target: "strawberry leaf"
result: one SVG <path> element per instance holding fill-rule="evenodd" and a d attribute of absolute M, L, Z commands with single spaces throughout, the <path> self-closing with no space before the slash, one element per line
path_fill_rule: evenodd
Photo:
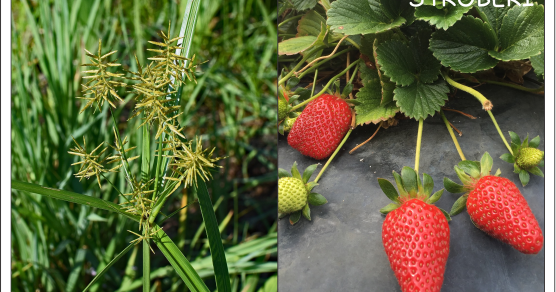
<path fill-rule="evenodd" d="M 444 189 L 441 189 L 433 194 L 426 202 L 430 204 L 433 204 L 437 202 L 441 197 L 443 193 Z"/>
<path fill-rule="evenodd" d="M 299 24 L 297 28 L 298 33 L 296 37 L 303 36 L 318 36 L 321 32 L 321 24 L 326 24 L 326 20 L 324 17 L 314 10 L 310 10 L 299 20 Z"/>
<path fill-rule="evenodd" d="M 530 58 L 531 64 L 534 70 L 534 71 L 539 78 L 540 79 L 544 79 L 544 71 L 545 61 L 544 50 L 543 50 L 540 55 L 537 55 Z"/>
<path fill-rule="evenodd" d="M 532 174 L 535 175 L 542 177 L 544 177 L 544 175 L 542 171 L 541 172 L 540 168 L 535 166 L 536 167 L 533 167 L 527 170 Z"/>
<path fill-rule="evenodd" d="M 401 174 L 403 185 L 405 189 L 410 195 L 415 194 L 417 193 L 418 189 L 418 181 L 417 183 L 418 178 L 416 172 L 411 168 L 406 166 L 402 168 Z"/>
<path fill-rule="evenodd" d="M 473 6 L 465 7 L 459 5 L 455 6 L 448 5 L 445 7 L 439 7 L 423 5 L 415 9 L 415 17 L 420 20 L 428 21 L 432 25 L 436 26 L 437 28 L 446 30 L 455 23 L 462 18 L 462 16 L 470 10 Z"/>
<path fill-rule="evenodd" d="M 400 205 L 395 203 L 391 203 L 386 206 L 380 209 L 380 212 L 383 214 L 387 214 L 392 211 L 398 208 L 399 206 Z"/>
<path fill-rule="evenodd" d="M 280 178 L 287 177 L 291 177 L 292 175 L 288 172 L 285 170 L 281 168 L 279 168 L 278 171 L 278 177 Z"/>
<path fill-rule="evenodd" d="M 534 6 L 515 6 L 511 8 L 503 18 L 499 34 L 499 49 L 489 51 L 489 54 L 494 58 L 505 61 L 526 59 L 532 56 L 539 55 L 544 48 L 544 6 L 534 3 Z"/>
<path fill-rule="evenodd" d="M 453 205 L 450 212 L 450 215 L 454 216 L 460 213 L 465 209 L 467 200 L 468 198 L 468 194 L 465 194 L 456 200 L 456 201 Z"/>
<path fill-rule="evenodd" d="M 327 11 L 328 20 L 327 24 L 330 25 L 332 30 L 348 35 L 352 35 L 374 33 L 385 31 L 400 26 L 408 21 L 412 22 L 413 18 L 414 9 L 409 5 L 409 1 L 403 0 L 337 0 L 331 4 L 331 8 Z"/>
<path fill-rule="evenodd" d="M 457 166 L 455 166 L 454 169 L 455 170 L 458 177 L 463 184 L 464 186 L 468 186 L 473 185 L 473 179 Z"/>
<path fill-rule="evenodd" d="M 509 153 L 506 153 L 501 156 L 500 155 L 500 159 L 506 162 L 511 163 L 515 163 L 515 160 L 513 156 Z"/>
<path fill-rule="evenodd" d="M 485 152 L 481 159 L 480 163 L 481 171 L 481 176 L 485 176 L 489 175 L 493 165 L 493 160 L 491 156 L 490 156 L 488 152 Z"/>
<path fill-rule="evenodd" d="M 512 144 L 521 145 L 521 140 L 520 138 L 515 132 L 509 131 L 510 139 L 511 137 L 511 142 Z"/>
<path fill-rule="evenodd" d="M 307 183 L 307 191 L 309 192 L 315 187 L 319 184 L 317 182 L 316 184 L 313 180 L 312 182 Z"/>
<path fill-rule="evenodd" d="M 466 188 L 462 185 L 456 183 L 450 179 L 445 177 L 443 181 L 444 187 L 448 192 L 453 193 L 461 193 L 466 191 Z"/>
<path fill-rule="evenodd" d="M 303 207 L 302 212 L 303 216 L 310 221 L 311 221 L 310 213 L 310 209 L 309 204 L 307 204 Z"/>
<path fill-rule="evenodd" d="M 292 225 L 296 224 L 299 220 L 301 216 L 301 210 L 295 212 L 290 215 L 289 220 L 290 224 Z"/>
<path fill-rule="evenodd" d="M 492 68 L 499 62 L 489 55 L 489 51 L 495 49 L 497 45 L 497 41 L 496 36 L 490 25 L 472 16 L 465 16 L 445 31 L 439 30 L 432 34 L 432 38 L 430 41 L 430 48 L 433 52 L 434 56 L 441 61 L 442 65 L 463 73 L 471 73 Z"/>
<path fill-rule="evenodd" d="M 523 187 L 524 187 L 529 183 L 530 177 L 529 173 L 525 170 L 522 169 L 519 173 L 519 178 L 521 182 Z"/>
<path fill-rule="evenodd" d="M 536 137 L 530 140 L 529 143 L 529 147 L 535 148 L 539 148 L 538 147 L 540 143 L 540 138 L 541 137 L 537 136 Z"/>
<path fill-rule="evenodd" d="M 396 85 L 389 77 L 382 73 L 381 69 L 379 64 L 375 62 L 382 89 L 381 90 L 382 94 L 381 107 L 393 101 L 394 92 Z M 376 59 L 377 53 L 377 49 L 378 45 L 388 40 L 393 39 L 400 39 L 402 38 L 400 34 L 395 33 L 391 31 L 387 31 L 376 35 L 376 36 L 372 45 L 372 49 L 373 59 Z"/>
<path fill-rule="evenodd" d="M 444 80 L 438 80 L 432 84 L 426 84 L 418 82 L 406 87 L 397 87 L 394 92 L 394 97 L 396 104 L 400 109 L 400 111 L 410 118 L 418 120 L 422 118 L 425 119 L 429 115 L 433 116 L 435 112 L 439 111 L 448 99 L 447 93 L 450 91 Z"/>
<path fill-rule="evenodd" d="M 385 75 L 389 77 L 394 82 L 399 86 L 407 86 L 419 81 L 423 83 L 431 83 L 438 79 L 441 65 L 428 48 L 428 41 L 431 33 L 427 31 L 419 31 L 417 35 L 411 38 L 409 44 L 406 44 L 400 40 L 390 40 L 379 44 L 376 50 L 377 56 L 377 61 Z"/>
<path fill-rule="evenodd" d="M 294 162 L 291 169 L 291 173 L 294 178 L 298 178 L 298 179 L 302 180 L 301 174 L 300 173 L 297 167 L 297 162 Z"/>
<path fill-rule="evenodd" d="M 305 9 L 310 9 L 314 8 L 318 1 L 319 0 L 290 0 L 291 4 L 293 4 L 294 8 L 298 11 L 307 10 Z"/>
<path fill-rule="evenodd" d="M 429 175 L 425 173 L 423 175 L 423 182 L 424 192 L 427 196 L 428 197 L 431 195 L 434 187 L 434 183 L 432 177 Z"/>
<path fill-rule="evenodd" d="M 314 206 L 318 206 L 326 204 L 328 202 L 326 198 L 320 194 L 316 193 L 310 193 L 308 197 L 308 203 Z"/>
<path fill-rule="evenodd" d="M 449 213 L 444 210 L 440 208 L 439 209 L 443 214 L 448 222 L 452 221 L 451 220 L 451 217 Z"/>
<path fill-rule="evenodd" d="M 398 193 L 391 182 L 385 179 L 379 178 L 378 177 L 378 182 L 380 187 L 389 199 L 395 202 L 399 202 L 398 197 L 399 199 Z"/>
<path fill-rule="evenodd" d="M 360 104 L 355 106 L 356 116 L 356 123 L 360 125 L 372 123 L 376 124 L 382 121 L 385 121 L 394 116 L 399 110 L 395 103 L 391 102 L 385 105 L 381 105 L 382 97 L 380 82 L 377 71 L 366 66 L 360 66 L 361 77 L 363 86 L 356 95 L 357 99 Z"/>
<path fill-rule="evenodd" d="M 396 183 L 400 197 L 406 197 L 409 195 L 404 187 L 402 180 L 402 178 L 397 172 L 393 171 L 393 175 L 396 182 Z"/>
<path fill-rule="evenodd" d="M 309 180 L 312 175 L 318 166 L 318 164 L 313 164 L 306 168 L 303 173 L 303 181 L 305 184 L 308 183 Z"/>
<path fill-rule="evenodd" d="M 302 36 L 300 37 L 296 37 L 285 40 L 279 43 L 278 48 L 278 55 L 294 55 L 305 51 L 310 48 L 315 44 L 317 40 L 317 36 Z"/>
<path fill-rule="evenodd" d="M 480 168 L 480 164 L 478 162 L 474 161 L 465 160 L 458 163 L 458 167 L 464 171 L 472 177 L 477 179 L 480 178 L 481 172 Z"/>
<path fill-rule="evenodd" d="M 504 16 L 506 16 L 507 12 L 510 10 L 511 6 L 505 5 L 502 7 L 496 7 L 493 5 L 487 5 L 482 7 L 476 6 L 476 10 L 483 21 L 490 25 L 490 26 L 494 31 L 498 40 L 500 33 L 500 29 Z"/>

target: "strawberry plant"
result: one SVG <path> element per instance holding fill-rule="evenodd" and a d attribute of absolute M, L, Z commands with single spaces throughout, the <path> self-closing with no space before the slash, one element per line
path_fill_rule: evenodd
<path fill-rule="evenodd" d="M 529 181 L 529 173 L 542 176 L 544 152 L 538 149 L 540 138 L 520 140 L 516 133 L 510 132 L 511 144 L 504 133 L 513 129 L 501 129 L 492 110 L 497 109 L 497 100 L 491 100 L 481 92 L 481 85 L 489 84 L 540 95 L 544 95 L 544 1 L 513 1 L 503 6 L 470 4 L 466 5 L 440 4 L 447 1 L 434 1 L 374 0 L 299 1 L 283 0 L 279 2 L 279 57 L 281 74 L 278 83 L 280 90 L 279 98 L 289 96 L 280 118 L 278 131 L 287 137 L 289 146 L 314 160 L 327 160 L 322 172 L 331 164 L 355 128 L 372 129 L 370 137 L 351 149 L 350 154 L 356 151 L 378 135 L 388 140 L 388 129 L 399 126 L 399 121 L 408 120 L 403 126 L 414 121 L 418 123 L 418 132 L 414 172 L 418 173 L 419 160 L 424 119 L 441 118 L 445 123 L 464 165 L 473 165 L 472 180 L 478 181 L 476 169 L 478 162 L 467 161 L 453 131 L 463 134 L 445 118 L 444 111 L 453 111 L 474 119 L 461 108 L 448 108 L 445 104 L 463 92 L 475 101 L 476 107 L 486 112 L 494 139 L 506 147 L 509 153 L 496 153 L 496 157 L 513 164 L 518 176 L 508 177 L 508 181 L 520 179 L 524 187 Z M 341 99 L 350 107 L 354 117 L 348 131 L 337 131 L 336 124 L 343 125 L 346 110 L 329 106 L 324 110 L 314 110 L 314 104 L 329 94 Z M 523 206 L 522 212 L 538 237 L 530 238 L 536 245 L 532 250 L 525 237 L 515 244 L 518 250 L 528 253 L 538 253 L 542 246 L 542 233 L 531 211 Z M 413 291 L 406 283 L 420 283 L 398 277 L 399 270 L 392 265 L 403 291 Z M 402 208 L 403 202 L 393 196 L 396 205 L 387 208 Z M 437 291 L 441 288 L 433 282 L 428 288 Z M 462 188 L 471 191 L 470 178 Z M 399 183 L 398 191 L 403 194 L 404 184 Z M 389 149 L 372 149 L 379 154 Z M 461 211 L 462 201 L 458 200 L 457 210 Z M 389 143 L 408 143 L 392 139 Z M 455 192 L 454 185 L 444 187 Z M 335 195 L 320 191 L 327 197 Z M 472 124 L 478 121 L 469 120 L 465 124 Z M 510 195 L 520 193 L 515 188 Z M 393 187 L 385 187 L 392 194 Z M 478 227 L 490 234 L 486 227 Z M 472 217 L 474 224 L 481 226 L 477 221 Z M 527 206 L 523 199 L 519 205 Z"/>

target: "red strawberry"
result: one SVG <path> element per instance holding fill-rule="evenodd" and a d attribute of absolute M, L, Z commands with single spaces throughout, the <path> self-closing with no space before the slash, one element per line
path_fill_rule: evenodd
<path fill-rule="evenodd" d="M 384 213 L 389 212 L 382 226 L 382 241 L 391 266 L 400 285 L 402 291 L 440 291 L 443 282 L 445 269 L 449 252 L 450 232 L 448 222 L 449 216 L 432 204 L 438 200 L 442 194 L 443 189 L 430 196 L 434 185 L 431 177 L 424 173 L 424 187 L 413 169 L 404 166 L 401 177 L 394 171 L 394 175 L 400 194 L 399 197 L 393 185 L 385 179 L 379 179 L 379 184 L 387 196 L 395 202 L 380 210 Z"/>
<path fill-rule="evenodd" d="M 509 244 L 521 252 L 527 254 L 536 254 L 543 248 L 543 234 L 534 215 L 529 207 L 527 202 L 513 182 L 505 178 L 493 176 L 484 176 L 476 183 L 475 187 L 469 194 L 466 205 L 471 219 L 477 227 L 493 237 Z"/>
<path fill-rule="evenodd" d="M 294 124 L 288 136 L 288 142 L 290 146 L 298 150 L 304 155 L 317 159 L 324 159 L 330 156 L 335 150 L 349 129 L 350 128 L 352 115 L 351 110 L 347 102 L 340 98 L 329 94 L 324 94 L 319 97 L 308 104 Z"/>
<path fill-rule="evenodd" d="M 464 185 L 459 185 L 448 179 L 444 178 L 444 184 L 447 190 L 454 193 L 470 191 L 458 199 L 452 208 L 451 215 L 458 214 L 466 206 L 471 219 L 475 226 L 495 238 L 509 244 L 520 252 L 527 254 L 536 254 L 542 249 L 544 240 L 542 232 L 536 219 L 527 202 L 514 183 L 505 178 L 489 175 L 492 165 L 492 159 L 489 154 L 485 153 L 480 163 L 473 161 L 464 161 L 454 168 Z M 468 172 L 471 176 L 464 173 Z"/>

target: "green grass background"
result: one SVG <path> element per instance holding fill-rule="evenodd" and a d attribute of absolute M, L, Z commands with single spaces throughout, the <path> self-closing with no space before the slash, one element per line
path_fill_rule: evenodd
<path fill-rule="evenodd" d="M 201 135 L 206 145 L 217 148 L 217 154 L 227 157 L 209 185 L 227 255 L 233 291 L 275 291 L 276 253 L 276 84 L 276 3 L 269 0 L 212 1 L 201 2 L 192 49 L 199 60 L 208 62 L 200 66 L 197 85 L 189 84 L 185 90 L 181 105 L 185 114 L 181 116 L 181 125 L 186 127 L 186 137 Z M 107 110 L 94 114 L 89 109 L 80 115 L 81 103 L 75 97 L 80 96 L 81 64 L 87 62 L 83 48 L 94 52 L 102 39 L 104 53 L 116 49 L 118 62 L 132 70 L 136 69 L 132 58 L 135 53 L 143 65 L 151 54 L 149 40 L 160 40 L 155 32 L 168 29 L 168 20 L 172 22 L 172 37 L 178 34 L 186 1 L 123 0 L 119 1 L 92 0 L 72 1 L 68 0 L 40 1 L 12 1 L 12 179 L 63 189 L 118 202 L 118 193 L 105 182 L 100 190 L 95 180 L 80 181 L 72 175 L 78 170 L 70 165 L 77 160 L 67 153 L 74 137 L 80 141 L 84 135 L 90 146 L 113 140 L 111 117 Z M 138 225 L 112 213 L 13 190 L 11 199 L 12 237 L 12 291 L 81 291 L 98 271 L 135 238 L 128 230 L 136 231 Z M 181 249 L 210 287 L 214 290 L 213 271 L 198 204 L 191 204 L 186 210 L 165 221 L 164 228 Z M 140 245 L 112 267 L 93 291 L 137 291 L 142 282 Z M 152 291 L 183 291 L 187 290 L 161 253 L 157 252 L 151 259 Z M 122 134 L 141 150 L 141 133 L 137 129 L 137 119 L 126 122 L 133 108 L 132 96 L 121 92 L 127 102 L 115 111 Z M 163 212 L 168 215 L 194 199 L 195 195 L 181 188 L 169 199 Z M 129 191 L 122 174 L 112 174 L 107 177 L 121 190 Z M 137 174 L 141 165 L 131 162 L 132 171 Z"/>

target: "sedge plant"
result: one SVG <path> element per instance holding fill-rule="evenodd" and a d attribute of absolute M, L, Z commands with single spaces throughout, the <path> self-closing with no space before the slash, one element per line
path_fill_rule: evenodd
<path fill-rule="evenodd" d="M 136 230 L 128 230 L 135 238 L 100 271 L 84 290 L 89 290 L 108 270 L 111 266 L 137 245 L 142 244 L 143 272 L 142 291 L 150 291 L 150 255 L 155 252 L 153 242 L 163 254 L 186 285 L 192 291 L 210 291 L 199 275 L 160 225 L 161 210 L 170 195 L 181 186 L 196 190 L 210 249 L 217 289 L 221 291 L 231 291 L 227 264 L 216 218 L 206 184 L 212 177 L 211 172 L 220 167 L 217 163 L 224 158 L 214 156 L 214 149 L 205 149 L 200 137 L 186 138 L 179 119 L 183 113 L 179 104 L 184 84 L 190 82 L 196 83 L 196 68 L 200 63 L 195 61 L 195 55 L 191 56 L 189 51 L 200 1 L 189 1 L 179 37 L 172 37 L 170 24 L 166 32 L 159 32 L 162 42 L 148 41 L 156 47 L 147 49 L 156 54 L 146 66 L 135 57 L 137 71 L 118 70 L 122 65 L 112 58 L 116 51 L 105 52 L 100 39 L 95 53 L 85 50 L 90 62 L 82 65 L 89 68 L 84 73 L 82 88 L 83 96 L 78 98 L 84 101 L 79 114 L 97 114 L 108 111 L 112 120 L 113 141 L 106 141 L 96 145 L 88 145 L 85 138 L 72 137 L 74 146 L 66 152 L 79 158 L 73 165 L 77 170 L 74 175 L 81 180 L 94 178 L 102 190 L 104 183 L 116 189 L 122 198 L 118 204 L 102 199 L 33 184 L 12 180 L 12 189 L 32 192 L 40 195 L 115 212 L 137 222 Z M 121 125 L 117 122 L 113 111 L 125 101 L 117 94 L 126 88 L 134 96 L 135 106 L 129 119 L 140 119 L 139 127 L 135 130 L 142 132 L 142 147 L 131 146 L 128 138 L 120 135 Z M 131 192 L 125 194 L 110 180 L 108 174 L 122 171 Z M 157 145 L 153 156 L 150 149 L 151 139 L 156 139 Z M 130 165 L 140 163 L 140 173 L 134 173 Z"/>

